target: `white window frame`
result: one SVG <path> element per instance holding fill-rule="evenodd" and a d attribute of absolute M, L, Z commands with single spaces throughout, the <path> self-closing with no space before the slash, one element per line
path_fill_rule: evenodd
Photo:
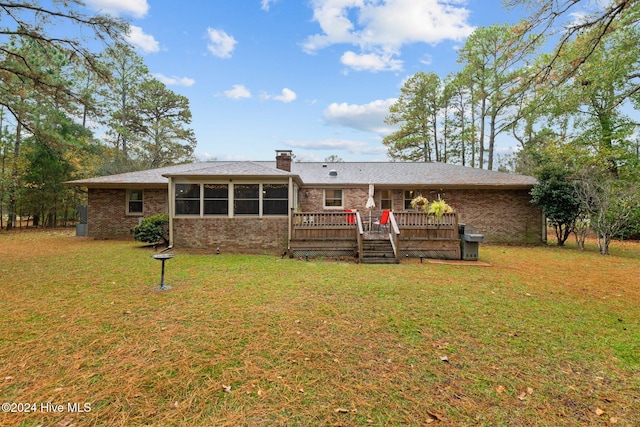
<path fill-rule="evenodd" d="M 125 205 L 127 215 L 136 216 L 142 216 L 144 213 L 144 189 L 128 189 L 126 193 L 126 207 Z M 140 211 L 131 211 L 130 208 L 131 196 L 132 192 L 137 192 L 138 190 L 141 194 L 141 199 L 139 200 L 141 207 Z M 136 199 L 135 202 L 139 202 Z"/>
<path fill-rule="evenodd" d="M 380 190 L 380 208 L 383 209 L 393 209 L 393 190 Z M 389 206 L 388 207 L 384 206 L 384 205 L 385 200 L 389 202 Z M 384 198 L 383 196 L 386 192 L 388 194 L 388 198 Z"/>
<path fill-rule="evenodd" d="M 344 209 L 344 200 L 345 194 L 343 189 L 324 189 L 323 192 L 323 205 L 324 209 Z M 329 206 L 327 204 L 327 200 L 337 200 L 337 198 L 333 198 L 329 199 L 327 197 L 327 192 L 329 191 L 340 191 L 341 196 L 340 197 L 340 205 L 338 206 L 333 205 Z"/>

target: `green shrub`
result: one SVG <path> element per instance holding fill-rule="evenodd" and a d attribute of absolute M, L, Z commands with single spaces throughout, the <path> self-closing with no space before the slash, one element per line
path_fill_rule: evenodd
<path fill-rule="evenodd" d="M 163 242 L 164 244 L 168 244 L 168 217 L 165 213 L 153 216 L 144 218 L 138 226 L 134 227 L 133 232 L 135 240 L 143 242 L 152 243 Z"/>

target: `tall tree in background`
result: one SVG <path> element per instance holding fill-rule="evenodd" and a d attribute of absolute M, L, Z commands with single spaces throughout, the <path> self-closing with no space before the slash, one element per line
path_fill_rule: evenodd
<path fill-rule="evenodd" d="M 474 159 L 475 155 L 475 131 L 473 119 L 474 119 L 473 111 L 471 107 L 473 101 L 471 88 L 468 87 L 468 84 L 463 73 L 457 73 L 446 80 L 445 86 L 447 113 L 444 119 L 447 126 L 447 137 L 450 142 L 450 148 L 446 154 L 445 162 L 451 162 L 457 159 L 462 166 L 469 165 L 473 167 L 475 163 Z"/>
<path fill-rule="evenodd" d="M 53 0 L 44 5 L 39 2 L 27 0 L 20 2 L 0 2 L 0 21 L 3 35 L 9 39 L 0 47 L 0 103 L 11 115 L 15 125 L 11 170 L 12 177 L 8 191 L 8 218 L 7 229 L 11 229 L 15 222 L 22 167 L 21 145 L 25 132 L 49 143 L 60 143 L 55 132 L 49 132 L 50 128 L 43 126 L 49 109 L 72 111 L 83 99 L 70 83 L 65 74 L 71 64 L 96 70 L 108 78 L 108 73 L 97 65 L 96 53 L 88 46 L 94 46 L 96 40 L 105 43 L 121 39 L 127 27 L 124 22 L 111 17 L 87 15 L 78 11 L 83 4 L 76 0 Z M 85 33 L 88 39 L 80 39 L 77 34 Z M 64 25 L 65 29 L 53 28 Z"/>
<path fill-rule="evenodd" d="M 21 182 L 21 146 L 25 131 L 38 136 L 44 140 L 55 139 L 55 133 L 50 133 L 47 126 L 41 126 L 47 117 L 48 109 L 53 108 L 57 105 L 69 106 L 70 97 L 64 96 L 64 92 L 54 92 L 54 96 L 46 92 L 37 91 L 38 84 L 64 87 L 68 85 L 65 81 L 62 72 L 66 64 L 66 59 L 56 47 L 51 45 L 42 45 L 29 38 L 21 39 L 13 35 L 7 45 L 14 54 L 5 59 L 3 64 L 16 72 L 4 76 L 3 92 L 1 97 L 3 104 L 13 117 L 15 121 L 15 131 L 13 139 L 13 157 L 11 165 L 11 178 L 8 188 L 8 203 L 7 230 L 12 229 L 16 221 L 17 211 L 18 193 Z M 26 75 L 33 75 L 40 76 L 39 83 L 29 79 Z"/>
<path fill-rule="evenodd" d="M 136 132 L 136 136 L 139 142 L 136 146 L 137 158 L 145 163 L 147 168 L 156 168 L 164 166 L 193 160 L 193 152 L 196 145 L 196 138 L 192 129 L 186 127 L 191 121 L 191 115 L 188 98 L 177 94 L 170 90 L 162 83 L 155 79 L 150 79 L 140 85 L 136 100 L 136 124 L 132 127 Z"/>
<path fill-rule="evenodd" d="M 407 80 L 401 89 L 400 97 L 390 108 L 389 114 L 385 119 L 386 123 L 392 125 L 400 125 L 399 130 L 385 137 L 383 142 L 388 148 L 388 154 L 393 159 L 417 161 L 440 161 L 440 150 L 438 138 L 438 113 L 440 108 L 442 92 L 442 84 L 440 78 L 434 73 L 418 72 Z"/>
<path fill-rule="evenodd" d="M 39 1 L 25 0 L 20 2 L 0 1 L 0 21 L 3 36 L 11 38 L 10 43 L 5 43 L 0 50 L 0 103 L 13 113 L 11 106 L 6 103 L 6 95 L 10 98 L 15 94 L 9 88 L 13 87 L 16 79 L 30 86 L 32 91 L 51 99 L 66 98 L 80 103 L 82 97 L 63 79 L 53 79 L 47 68 L 41 64 L 59 62 L 60 58 L 75 62 L 89 69 L 93 69 L 108 77 L 103 68 L 97 66 L 96 53 L 91 50 L 89 41 L 102 41 L 105 45 L 114 40 L 121 40 L 128 26 L 121 20 L 108 16 L 91 16 L 80 12 L 75 8 L 84 4 L 78 0 L 53 0 L 45 6 Z M 70 34 L 57 29 L 55 34 L 53 29 L 56 25 L 71 26 Z M 22 48 L 26 45 L 38 50 L 38 56 L 27 55 L 30 51 Z M 33 133 L 38 132 L 31 123 L 23 122 L 23 126 Z M 76 35 L 83 33 L 87 36 L 84 40 Z M 19 121 L 20 114 L 14 114 L 15 119 Z M 44 61 L 41 55 L 45 55 Z"/>
<path fill-rule="evenodd" d="M 329 156 L 328 156 L 323 160 L 326 162 L 344 162 L 344 160 L 339 156 L 334 154 Z"/>
<path fill-rule="evenodd" d="M 548 104 L 553 106 L 553 119 L 563 123 L 570 122 L 569 137 L 573 143 L 585 145 L 590 149 L 595 161 L 600 163 L 598 167 L 609 172 L 614 177 L 618 177 L 620 165 L 628 163 L 632 143 L 631 138 L 635 127 L 632 119 L 625 114 L 623 107 L 633 101 L 636 95 L 635 84 L 627 77 L 640 67 L 640 51 L 637 46 L 640 41 L 640 32 L 635 28 L 628 28 L 605 36 L 605 40 L 592 52 L 581 66 L 574 71 L 574 75 L 560 86 L 552 85 L 551 95 L 544 97 Z M 559 78 L 569 69 L 573 69 L 574 62 L 584 57 L 586 49 L 590 49 L 590 36 L 585 38 L 579 37 L 570 43 L 564 45 L 563 59 L 556 62 L 557 74 L 551 74 L 549 78 Z"/>
<path fill-rule="evenodd" d="M 479 167 L 484 168 L 485 147 L 487 157 L 487 169 L 493 169 L 496 137 L 511 127 L 514 121 L 510 109 L 516 105 L 518 100 L 525 88 L 522 84 L 525 61 L 534 51 L 536 46 L 531 39 L 522 39 L 523 24 L 514 26 L 504 25 L 496 25 L 488 27 L 480 27 L 470 35 L 459 53 L 459 62 L 464 64 L 464 72 L 472 83 L 475 96 L 479 103 L 478 110 L 478 116 L 480 133 L 479 148 Z M 488 137 L 484 134 L 488 124 Z M 487 148 L 485 144 L 485 135 L 487 138 Z"/>
<path fill-rule="evenodd" d="M 133 127 L 137 120 L 136 115 L 136 104 L 140 86 L 150 78 L 148 70 L 141 57 L 129 45 L 119 43 L 106 49 L 102 57 L 104 67 L 111 70 L 112 77 L 106 87 L 101 91 L 105 106 L 104 114 L 108 117 L 107 122 L 109 139 L 117 153 L 121 156 L 125 169 L 130 156 L 130 144 L 133 137 Z"/>
<path fill-rule="evenodd" d="M 87 163 L 96 155 L 92 142 L 92 133 L 59 111 L 48 115 L 47 120 L 50 127 L 59 133 L 60 138 L 65 140 L 66 144 L 51 144 L 36 137 L 30 137 L 26 139 L 24 148 L 26 169 L 22 176 L 23 184 L 21 191 L 23 210 L 33 216 L 33 226 L 38 226 L 40 222 L 45 226 L 55 226 L 59 220 L 67 221 L 74 216 L 76 207 L 79 203 L 72 188 L 64 186 L 64 182 L 75 178 L 74 174 L 79 170 L 87 167 Z"/>

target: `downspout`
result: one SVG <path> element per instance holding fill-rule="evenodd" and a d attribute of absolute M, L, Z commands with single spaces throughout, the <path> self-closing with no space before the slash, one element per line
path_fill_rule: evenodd
<path fill-rule="evenodd" d="M 173 247 L 174 243 L 174 211 L 175 209 L 173 201 L 175 200 L 175 192 L 171 176 L 168 179 L 168 199 L 169 211 L 168 209 L 169 215 L 169 246 Z"/>

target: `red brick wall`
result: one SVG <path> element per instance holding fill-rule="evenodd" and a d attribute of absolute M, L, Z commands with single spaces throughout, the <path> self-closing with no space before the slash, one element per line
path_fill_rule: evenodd
<path fill-rule="evenodd" d="M 484 233 L 486 242 L 540 242 L 542 238 L 542 215 L 540 209 L 530 202 L 529 190 L 446 190 L 440 194 L 460 215 L 459 221 L 473 225 L 479 233 Z M 317 188 L 303 188 L 300 192 L 299 199 L 301 211 L 324 211 L 323 189 Z M 357 209 L 367 216 L 369 212 L 365 207 L 368 196 L 368 189 L 362 188 L 343 189 L 343 204 L 346 209 Z M 394 210 L 403 210 L 404 204 L 404 190 L 393 189 L 392 194 Z M 374 197 L 377 206 L 373 210 L 374 215 L 380 215 L 380 193 L 376 191 Z M 422 194 L 431 200 L 437 197 L 438 191 L 422 190 Z"/>
<path fill-rule="evenodd" d="M 144 189 L 143 194 L 143 215 L 127 215 L 126 196 L 128 190 L 120 189 L 89 189 L 88 196 L 88 235 L 95 238 L 132 238 L 131 230 L 138 224 L 139 218 L 168 212 L 166 203 L 167 197 L 167 189 Z"/>
<path fill-rule="evenodd" d="M 460 222 L 471 224 L 484 235 L 487 242 L 541 242 L 542 220 L 540 209 L 530 203 L 529 190 L 446 190 L 442 196 L 460 215 Z M 215 250 L 218 245 L 223 250 L 229 252 L 262 253 L 267 252 L 276 253 L 287 248 L 287 218 L 179 218 L 174 221 L 174 244 L 178 247 L 208 249 Z M 138 216 L 126 215 L 126 190 L 89 189 L 89 211 L 88 232 L 90 236 L 98 238 L 131 238 L 131 229 L 138 224 Z M 167 190 L 157 189 L 146 189 L 144 193 L 143 205 L 144 217 L 167 212 Z M 299 203 L 302 211 L 324 211 L 323 190 L 316 188 L 302 188 L 299 195 Z M 358 210 L 365 214 L 369 213 L 365 207 L 368 194 L 368 188 L 343 189 L 343 203 L 345 208 Z M 393 190 L 393 207 L 397 210 L 403 209 L 403 190 Z M 375 193 L 376 206 L 380 205 L 379 192 Z M 423 194 L 433 198 L 431 192 L 424 190 Z M 379 207 L 373 213 L 379 215 Z"/>
<path fill-rule="evenodd" d="M 323 189 L 317 188 L 304 188 L 300 191 L 299 198 L 299 202 L 301 211 L 316 212 L 335 210 L 334 208 L 326 209 L 324 207 L 324 193 Z M 368 197 L 368 188 L 342 188 L 344 209 L 356 209 L 361 212 L 369 212 L 365 208 Z"/>
<path fill-rule="evenodd" d="M 528 190 L 457 190 L 451 192 L 445 200 L 455 208 L 459 214 L 459 222 L 473 225 L 479 232 L 485 235 L 485 241 L 492 242 L 524 242 L 533 243 L 542 241 L 543 222 L 541 210 L 535 205 L 530 202 L 531 198 Z"/>
<path fill-rule="evenodd" d="M 247 253 L 260 254 L 264 253 L 281 254 L 288 246 L 288 217 L 252 217 L 212 218 L 174 218 L 174 248 L 204 249 L 214 253 L 218 246 L 222 252 L 231 253 Z"/>

